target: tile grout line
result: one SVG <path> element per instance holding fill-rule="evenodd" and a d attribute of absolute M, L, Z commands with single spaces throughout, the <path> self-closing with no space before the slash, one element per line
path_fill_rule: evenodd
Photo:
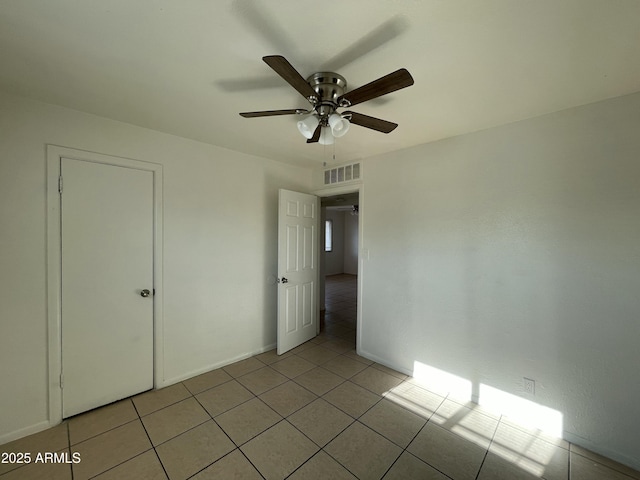
<path fill-rule="evenodd" d="M 500 417 L 497 422 L 487 448 L 485 452 L 481 463 L 477 473 L 476 474 L 475 480 L 477 480 L 480 475 L 481 472 L 487 457 L 492 444 L 493 444 L 497 430 L 500 425 L 500 422 L 502 418 L 501 414 Z"/>
<path fill-rule="evenodd" d="M 147 413 L 140 415 L 133 399 L 137 396 L 152 392 L 156 392 L 163 389 L 159 389 L 157 390 L 153 389 L 133 396 L 129 397 L 134 405 L 136 412 L 141 421 L 143 418 L 177 404 L 189 398 L 188 396 L 163 406 Z M 182 385 L 189 394 L 189 396 L 194 396 L 190 390 L 186 387 L 182 381 L 162 388 L 168 388 L 173 387 L 179 384 Z"/>
<path fill-rule="evenodd" d="M 128 462 L 129 461 L 141 456 L 142 455 L 153 450 L 157 458 L 157 452 L 155 452 L 155 449 L 152 444 L 149 449 L 143 451 L 121 462 L 95 474 L 88 478 L 92 479 L 97 477 L 118 467 Z M 158 459 L 164 471 L 164 467 L 162 463 L 158 457 Z M 166 469 L 165 472 L 166 475 Z M 168 474 L 167 477 L 168 479 Z"/>
<path fill-rule="evenodd" d="M 72 452 L 71 447 L 71 443 L 69 426 L 69 422 L 65 420 L 62 420 L 66 422 L 67 441 L 69 452 L 70 455 Z M 75 479 L 74 478 L 74 471 L 73 464 L 70 465 L 71 475 L 71 480 Z"/>
<path fill-rule="evenodd" d="M 445 397 L 443 399 L 435 410 L 431 414 L 426 420 L 424 424 L 413 436 L 406 446 L 402 447 L 393 441 L 394 440 L 389 439 L 383 434 L 372 429 L 375 432 L 379 434 L 392 443 L 396 445 L 402 449 L 402 451 L 398 457 L 394 461 L 385 472 L 383 476 L 386 475 L 397 462 L 404 452 L 413 456 L 417 459 L 435 469 L 435 467 L 431 465 L 423 460 L 417 457 L 407 450 L 408 448 L 415 439 L 419 434 L 425 427 L 429 422 L 438 409 L 444 403 Z M 423 418 L 422 416 L 405 408 L 401 405 L 396 405 L 399 407 L 408 412 Z M 448 477 L 444 472 L 440 472 L 440 470 L 436 469 L 438 471 L 444 475 Z"/>
<path fill-rule="evenodd" d="M 223 426 L 219 424 L 215 418 L 211 418 L 225 434 L 236 447 L 238 449 L 239 449 L 258 436 L 265 432 L 284 419 L 279 413 L 274 410 L 261 399 L 254 395 L 254 397 L 241 404 L 245 404 L 252 400 L 256 399 L 264 404 L 277 415 L 281 418 L 274 424 L 260 431 L 245 441 L 240 444 L 233 440 L 223 427 Z M 230 409 L 229 411 L 234 409 Z"/>
<path fill-rule="evenodd" d="M 320 449 L 316 452 L 304 462 L 293 470 L 290 474 L 285 477 L 285 480 L 289 478 L 293 475 L 305 465 L 309 462 L 321 452 L 325 453 L 320 446 Z"/>
<path fill-rule="evenodd" d="M 319 397 L 352 419 L 353 421 L 331 438 L 324 446 L 318 448 L 333 459 L 341 466 L 347 470 L 348 472 L 357 477 L 353 472 L 338 459 L 324 449 L 349 428 L 353 426 L 356 423 L 358 423 L 364 427 L 381 436 L 386 440 L 389 441 L 395 445 L 397 445 L 385 436 L 377 432 L 358 420 L 365 414 L 383 400 L 384 397 L 379 398 L 373 405 L 365 410 L 362 414 L 357 417 L 355 417 L 341 409 L 341 408 L 333 404 L 327 400 L 321 397 Z M 350 380 L 346 380 L 327 392 L 325 394 L 337 388 Z M 308 436 L 294 425 L 293 426 L 304 435 Z M 310 439 L 313 443 L 317 445 L 314 441 Z M 306 460 L 309 461 L 313 456 Z M 299 468 L 307 462 L 304 462 Z M 398 458 L 403 453 L 401 452 Z M 375 395 L 379 396 L 378 394 Z"/>
<path fill-rule="evenodd" d="M 321 450 L 331 458 L 335 461 L 342 467 L 350 473 L 357 479 L 359 479 L 359 477 L 347 467 L 344 465 L 337 459 L 324 449 L 324 446 Z"/>
<path fill-rule="evenodd" d="M 213 421 L 229 440 L 233 444 L 235 448 L 226 454 L 207 465 L 199 471 L 187 478 L 191 478 L 219 461 L 235 451 L 239 451 L 242 456 L 247 460 L 263 479 L 266 479 L 259 470 L 244 453 L 241 449 L 239 445 L 233 440 L 225 430 L 215 419 L 194 395 L 195 399 L 210 417 L 211 421 Z M 249 390 L 247 389 L 254 397 L 250 399 L 240 403 L 240 404 L 219 414 L 218 416 L 229 411 L 238 406 L 246 403 L 258 397 Z M 228 383 L 227 381 L 223 383 Z M 246 443 L 252 439 L 245 442 Z M 245 388 L 247 387 L 242 386 Z M 211 387 L 214 388 L 216 387 Z M 202 422 L 205 423 L 207 422 Z M 187 432 L 182 432 L 185 433 Z M 251 437 L 254 438 L 256 437 Z"/>
<path fill-rule="evenodd" d="M 237 449 L 240 453 L 252 466 L 255 470 L 263 479 L 264 480 L 266 480 L 266 478 L 253 462 L 249 459 L 245 453 L 238 447 L 237 448 Z"/>
<path fill-rule="evenodd" d="M 142 424 L 141 418 L 140 417 L 132 419 L 103 431 L 99 433 L 86 438 L 76 443 L 70 445 L 70 449 L 88 441 L 92 440 L 102 435 L 113 431 L 124 426 L 139 420 Z"/>
<path fill-rule="evenodd" d="M 165 466 L 160 457 L 155 447 L 143 422 L 139 412 L 132 399 L 131 402 L 141 424 L 146 434 L 152 449 L 167 479 L 169 478 L 168 472 L 166 470 Z"/>
<path fill-rule="evenodd" d="M 198 403 L 205 411 L 210 418 L 227 437 L 235 447 L 237 449 L 239 449 L 239 445 L 235 442 L 225 430 L 208 411 L 200 402 L 194 395 L 195 399 Z M 225 411 L 218 415 L 216 416 L 222 415 L 222 414 L 227 412 L 254 399 L 258 397 L 253 394 L 253 392 L 250 392 L 254 397 L 241 403 L 235 407 L 232 408 Z M 184 432 L 172 438 L 176 438 L 186 432 Z M 208 465 L 204 468 L 207 468 L 215 462 L 212 462 L 212 463 Z M 206 422 L 203 422 L 201 425 Z M 208 422 L 209 420 L 206 421 Z"/>
<path fill-rule="evenodd" d="M 431 421 L 433 417 L 437 411 L 442 405 L 447 398 L 448 397 L 442 397 L 442 401 L 438 405 L 433 411 L 423 426 L 422 426 L 403 450 L 403 454 L 405 452 L 419 460 L 448 478 L 452 478 L 431 464 L 413 454 L 408 449 L 411 444 L 418 436 L 427 426 Z M 434 423 L 432 425 L 440 426 Z M 402 407 L 401 405 L 398 406 Z"/>

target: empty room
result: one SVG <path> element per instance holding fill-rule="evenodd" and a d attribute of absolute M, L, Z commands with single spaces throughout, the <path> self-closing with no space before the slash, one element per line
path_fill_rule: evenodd
<path fill-rule="evenodd" d="M 0 479 L 267 479 L 640 480 L 640 220 L 640 3 L 635 0 L 343 1 L 248 0 L 122 1 L 23 0 L 1 3 L 0 14 Z"/>

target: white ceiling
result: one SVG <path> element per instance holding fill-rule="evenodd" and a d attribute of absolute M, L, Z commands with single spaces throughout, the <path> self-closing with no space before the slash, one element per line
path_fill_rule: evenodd
<path fill-rule="evenodd" d="M 350 161 L 478 130 L 608 98 L 640 91 L 640 0 L 325 0 L 321 3 L 302 0 L 100 0 L 7 0 L 0 2 L 0 90 L 252 154 L 303 165 L 318 165 L 335 154 L 336 162 Z M 347 79 L 349 91 L 404 66 L 414 77 L 416 85 L 354 107 L 354 111 L 399 123 L 399 127 L 388 135 L 355 126 L 332 147 L 307 145 L 295 126 L 296 116 L 243 119 L 237 112 L 308 107 L 308 103 L 261 60 L 262 55 L 283 54 L 304 77 L 322 69 L 335 70 Z"/>

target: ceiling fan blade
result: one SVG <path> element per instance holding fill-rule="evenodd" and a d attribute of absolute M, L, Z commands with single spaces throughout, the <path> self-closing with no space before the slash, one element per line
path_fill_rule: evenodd
<path fill-rule="evenodd" d="M 350 123 L 385 133 L 389 133 L 395 129 L 398 125 L 398 124 L 384 120 L 350 111 L 347 111 L 342 113 L 345 115 L 351 115 Z"/>
<path fill-rule="evenodd" d="M 402 15 L 395 15 L 365 35 L 345 49 L 320 66 L 319 71 L 338 71 L 346 65 L 371 52 L 400 35 L 409 28 L 409 22 L 406 16 Z"/>
<path fill-rule="evenodd" d="M 288 56 L 291 58 L 295 58 L 299 52 L 298 46 L 301 45 L 288 32 L 286 26 L 275 12 L 273 8 L 268 8 L 261 0 L 234 0 L 231 3 L 231 11 L 245 27 L 251 30 L 256 34 L 263 45 L 268 45 L 271 50 L 279 52 Z"/>
<path fill-rule="evenodd" d="M 348 102 L 348 106 L 355 105 L 407 87 L 413 85 L 414 81 L 411 75 L 406 69 L 402 68 L 385 76 L 371 82 L 347 93 L 341 96 L 338 100 L 339 104 L 344 101 Z"/>
<path fill-rule="evenodd" d="M 286 115 L 299 114 L 306 113 L 306 110 L 298 109 L 289 109 L 285 110 L 270 110 L 266 111 L 244 112 L 240 113 L 241 116 L 245 118 L 250 118 L 270 116 Z"/>
<path fill-rule="evenodd" d="M 305 142 L 310 143 L 317 143 L 319 140 L 321 132 L 322 126 L 320 125 L 318 125 L 312 137 Z"/>
<path fill-rule="evenodd" d="M 256 90 L 261 90 L 281 88 L 282 84 L 281 80 L 271 74 L 252 78 L 230 78 L 217 80 L 213 82 L 216 85 L 223 91 L 232 93 Z"/>
<path fill-rule="evenodd" d="M 317 93 L 283 56 L 275 55 L 263 57 L 263 61 L 266 63 L 277 73 L 303 96 L 313 104 L 312 99 L 317 99 Z"/>

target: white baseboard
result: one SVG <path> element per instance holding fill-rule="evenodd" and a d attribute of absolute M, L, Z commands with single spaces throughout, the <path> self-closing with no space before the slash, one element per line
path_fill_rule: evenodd
<path fill-rule="evenodd" d="M 11 432 L 1 435 L 0 436 L 0 445 L 34 434 L 55 426 L 55 424 L 52 424 L 49 420 L 45 420 L 36 424 Z"/>
<path fill-rule="evenodd" d="M 369 353 L 363 350 L 356 350 L 358 355 L 382 365 L 409 376 L 413 376 L 413 372 L 405 368 L 391 363 L 386 360 Z"/>
<path fill-rule="evenodd" d="M 251 357 L 271 350 L 276 348 L 276 344 L 270 344 L 254 351 L 245 353 L 207 366 L 190 372 L 164 380 L 161 385 L 156 385 L 156 389 L 163 388 L 199 375 L 231 364 Z"/>
<path fill-rule="evenodd" d="M 614 461 L 634 469 L 640 471 L 640 460 L 619 453 L 595 444 L 589 440 L 571 432 L 563 431 L 563 438 L 571 443 Z"/>

